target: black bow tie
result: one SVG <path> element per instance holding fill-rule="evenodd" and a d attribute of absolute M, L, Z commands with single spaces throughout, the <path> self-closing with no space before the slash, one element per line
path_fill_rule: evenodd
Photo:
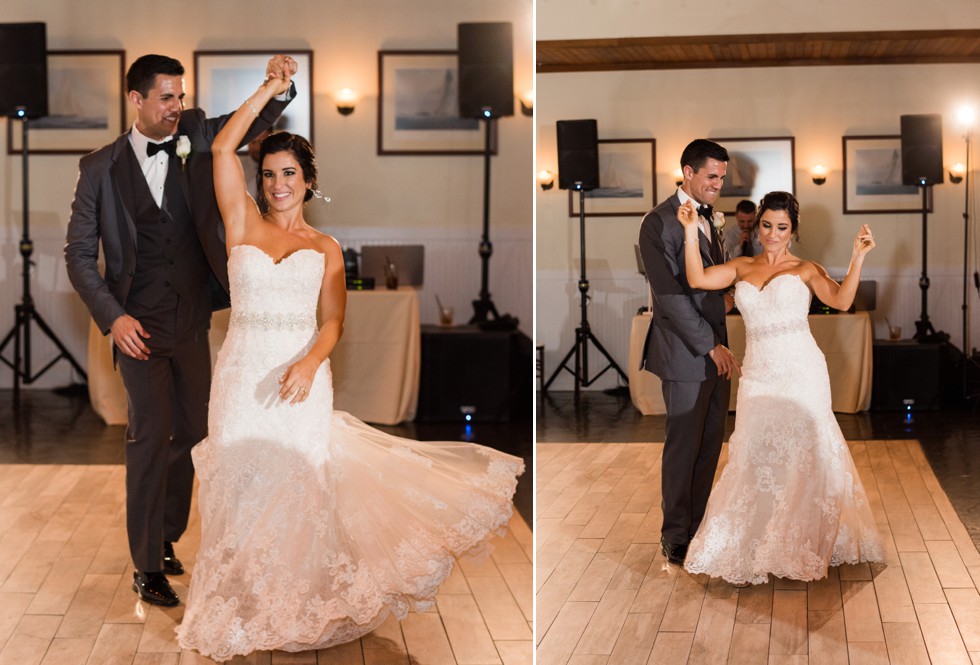
<path fill-rule="evenodd" d="M 709 205 L 699 205 L 698 210 L 698 214 L 702 217 L 711 222 L 713 218 L 713 207 Z"/>
<path fill-rule="evenodd" d="M 160 143 L 147 142 L 147 155 L 151 157 L 162 151 L 167 153 L 172 158 L 176 157 L 176 141 L 172 139 L 171 140 Z"/>

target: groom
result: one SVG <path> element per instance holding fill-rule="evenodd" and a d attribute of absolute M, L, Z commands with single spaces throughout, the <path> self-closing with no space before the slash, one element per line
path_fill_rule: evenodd
<path fill-rule="evenodd" d="M 729 401 L 731 372 L 738 372 L 738 364 L 728 348 L 725 323 L 726 303 L 723 291 L 703 291 L 689 287 L 685 273 L 684 230 L 677 218 L 678 208 L 690 199 L 699 207 L 699 247 L 704 266 L 724 262 L 724 253 L 718 231 L 713 227 L 711 206 L 721 190 L 729 157 L 725 148 L 709 140 L 697 139 L 684 148 L 681 158 L 684 181 L 675 193 L 643 217 L 638 243 L 653 296 L 652 318 L 645 343 L 640 367 L 660 376 L 667 414 L 661 472 L 663 519 L 661 541 L 663 553 L 671 564 L 683 564 L 689 544 L 701 522 L 719 458 Z"/>
<path fill-rule="evenodd" d="M 193 483 L 192 446 L 206 436 L 211 363 L 208 334 L 212 309 L 228 307 L 228 278 L 223 230 L 215 198 L 210 150 L 212 140 L 230 116 L 207 118 L 199 108 L 183 112 L 184 68 L 178 60 L 160 55 L 143 55 L 132 64 L 126 76 L 128 98 L 137 113 L 133 127 L 114 142 L 81 159 L 65 247 L 68 276 L 103 334 L 110 335 L 129 403 L 126 448 L 127 533 L 135 569 L 133 588 L 144 601 L 169 607 L 180 602 L 165 576 L 183 574 L 183 567 L 172 548 L 187 526 Z M 274 100 L 259 112 L 246 141 L 273 124 L 289 102 Z M 275 55 L 267 64 L 267 77 L 295 73 L 295 62 L 286 55 Z M 99 268 L 100 244 L 105 263 L 104 277 Z"/>

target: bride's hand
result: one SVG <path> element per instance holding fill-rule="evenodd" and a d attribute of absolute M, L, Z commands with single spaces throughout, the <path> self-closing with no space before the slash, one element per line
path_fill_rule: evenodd
<path fill-rule="evenodd" d="M 289 367 L 279 380 L 281 387 L 279 393 L 280 399 L 285 400 L 290 399 L 290 404 L 295 404 L 306 400 L 312 387 L 316 371 L 320 365 L 311 356 L 306 356 Z"/>
<path fill-rule="evenodd" d="M 291 79 L 288 77 L 284 78 L 274 77 L 269 77 L 263 82 L 263 86 L 270 86 L 273 92 L 273 96 L 281 95 L 282 94 L 289 90 L 291 83 Z"/>
<path fill-rule="evenodd" d="M 867 224 L 863 224 L 854 241 L 854 253 L 858 256 L 864 256 L 875 247 L 874 239 L 871 231 Z"/>
<path fill-rule="evenodd" d="M 685 227 L 698 224 L 698 212 L 692 200 L 688 200 L 686 203 L 682 204 L 678 210 L 677 217 L 678 221 Z"/>

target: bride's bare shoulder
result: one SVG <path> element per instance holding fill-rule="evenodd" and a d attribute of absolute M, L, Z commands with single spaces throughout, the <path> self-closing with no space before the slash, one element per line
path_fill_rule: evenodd
<path fill-rule="evenodd" d="M 313 235 L 313 241 L 318 249 L 322 252 L 329 258 L 333 258 L 342 257 L 343 250 L 339 242 L 331 235 L 312 229 Z"/>

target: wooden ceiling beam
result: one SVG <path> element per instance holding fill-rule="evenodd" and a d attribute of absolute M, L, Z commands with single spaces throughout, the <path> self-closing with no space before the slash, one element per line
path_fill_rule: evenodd
<path fill-rule="evenodd" d="M 980 62 L 980 30 L 922 30 L 916 31 L 806 33 L 788 33 L 562 40 L 539 40 L 536 45 L 537 73 L 597 71 L 794 66 L 828 66 L 882 64 L 939 64 Z"/>

